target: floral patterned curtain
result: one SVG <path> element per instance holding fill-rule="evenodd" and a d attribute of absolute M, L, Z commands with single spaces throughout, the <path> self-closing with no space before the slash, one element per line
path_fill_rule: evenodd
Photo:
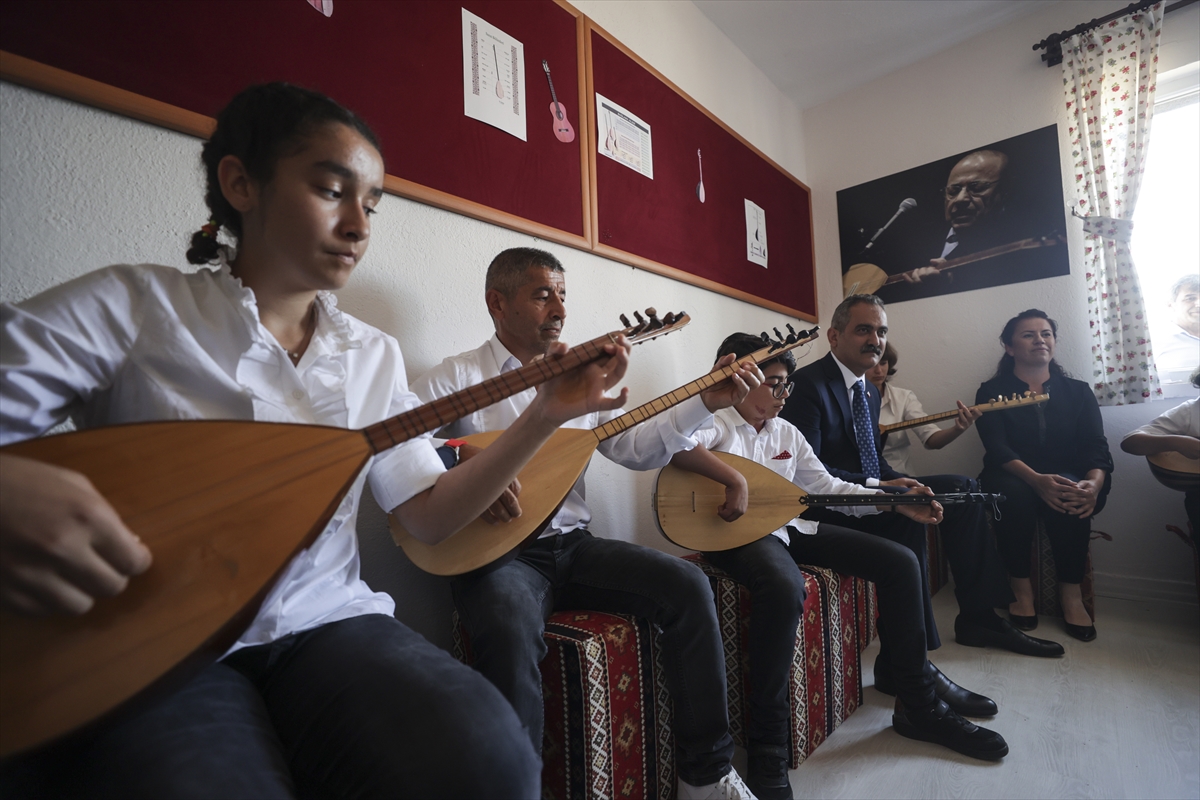
<path fill-rule="evenodd" d="M 1093 359 L 1093 388 L 1101 406 L 1137 403 L 1162 397 L 1152 354 L 1144 303 L 1130 248 L 1133 215 L 1147 154 L 1152 116 L 1163 6 L 1162 2 L 1072 37 L 1063 43 L 1063 78 L 1067 110 L 1073 115 L 1070 127 L 1076 186 L 1074 214 L 1084 218 L 1086 272 Z"/>

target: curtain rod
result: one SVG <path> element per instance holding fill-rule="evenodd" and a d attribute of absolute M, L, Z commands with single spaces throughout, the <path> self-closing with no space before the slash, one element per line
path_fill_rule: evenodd
<path fill-rule="evenodd" d="M 1072 29 L 1052 34 L 1033 46 L 1032 50 L 1047 49 L 1040 57 L 1048 67 L 1059 65 L 1062 60 L 1062 54 L 1061 43 L 1072 36 L 1100 26 L 1110 21 L 1147 9 L 1160 0 L 1142 0 L 1131 4 L 1125 8 L 1100 18 L 1079 25 Z M 1165 7 L 1164 14 L 1169 13 L 1198 2 L 1198 0 L 1181 0 Z"/>

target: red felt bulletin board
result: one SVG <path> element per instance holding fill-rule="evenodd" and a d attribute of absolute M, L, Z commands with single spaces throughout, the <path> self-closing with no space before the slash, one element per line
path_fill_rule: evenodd
<path fill-rule="evenodd" d="M 594 104 L 591 156 L 595 172 L 593 213 L 598 253 L 750 302 L 816 321 L 817 315 L 810 190 L 705 110 L 683 92 L 589 21 L 588 42 L 591 69 L 589 93 L 598 93 L 643 119 L 653 130 L 653 180 L 597 152 Z M 745 198 L 766 211 L 769 269 L 746 259 Z M 695 189 L 699 180 L 697 150 L 702 151 L 705 202 L 700 202 Z"/>
<path fill-rule="evenodd" d="M 557 94 L 577 131 L 586 130 L 580 107 L 583 83 L 582 17 L 572 7 L 549 0 L 465 0 L 461 2 L 337 0 L 328 19 L 303 0 L 3 0 L 0 4 L 0 50 L 118 89 L 117 99 L 142 102 L 148 113 L 132 115 L 147 119 L 161 103 L 169 119 L 148 119 L 201 137 L 209 134 L 212 118 L 236 92 L 253 83 L 282 79 L 324 92 L 361 114 L 381 138 L 392 192 L 576 246 L 588 247 L 587 174 L 582 135 L 567 145 L 552 136 L 549 89 L 540 62 L 549 61 Z M 472 12 L 524 43 L 527 142 L 463 115 L 461 7 Z M 8 73 L 4 77 L 34 84 Z"/>
<path fill-rule="evenodd" d="M 305 0 L 0 0 L 0 78 L 204 138 L 211 133 L 214 116 L 228 99 L 250 83 L 282 79 L 325 92 L 361 114 L 380 136 L 388 173 L 384 186 L 389 192 L 597 254 L 814 322 L 817 318 L 810 190 L 563 0 L 335 0 L 333 16 L 326 18 Z M 524 44 L 527 142 L 463 114 L 461 8 L 467 9 Z M 653 131 L 654 180 L 596 153 L 595 91 L 648 121 Z M 746 259 L 744 198 L 766 210 L 769 269 Z M 562 143 L 553 136 L 543 58 L 550 63 L 557 95 L 578 135 L 573 143 Z M 706 203 L 697 200 L 697 148 L 703 152 Z"/>

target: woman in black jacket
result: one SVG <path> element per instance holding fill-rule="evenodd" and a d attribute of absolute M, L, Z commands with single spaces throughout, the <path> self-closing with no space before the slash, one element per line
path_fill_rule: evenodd
<path fill-rule="evenodd" d="M 977 404 L 995 397 L 1029 392 L 1050 394 L 1048 403 L 1009 410 L 1001 414 L 984 415 L 977 423 L 986 451 L 980 482 L 986 491 L 1003 493 L 1008 499 L 995 523 L 998 546 L 1005 561 L 1017 600 L 1009 607 L 1012 623 L 1026 631 L 1037 626 L 1030 578 L 1032 541 L 1038 516 L 1044 521 L 1055 559 L 1067 632 L 1085 642 L 1097 637 L 1093 622 L 1083 605 L 1081 589 L 1090 535 L 1091 518 L 1102 509 L 1111 486 L 1112 460 L 1104 434 L 1099 406 L 1091 389 L 1085 382 L 1068 378 L 1054 359 L 1058 324 L 1043 311 L 1030 309 L 1009 320 L 1000 336 L 1005 352 L 994 376 L 977 390 Z"/>

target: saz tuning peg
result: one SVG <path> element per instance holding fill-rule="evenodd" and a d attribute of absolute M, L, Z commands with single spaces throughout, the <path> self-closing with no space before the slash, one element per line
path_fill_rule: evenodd
<path fill-rule="evenodd" d="M 635 318 L 640 326 L 645 326 L 647 322 L 638 311 L 635 310 L 633 313 Z"/>
<path fill-rule="evenodd" d="M 623 326 L 627 328 L 632 326 L 631 322 L 626 315 L 622 313 L 619 315 L 619 319 Z"/>
<path fill-rule="evenodd" d="M 645 310 L 646 315 L 649 317 L 649 330 L 655 330 L 664 326 L 663 322 L 658 319 L 656 309 L 655 307 L 650 307 Z"/>

